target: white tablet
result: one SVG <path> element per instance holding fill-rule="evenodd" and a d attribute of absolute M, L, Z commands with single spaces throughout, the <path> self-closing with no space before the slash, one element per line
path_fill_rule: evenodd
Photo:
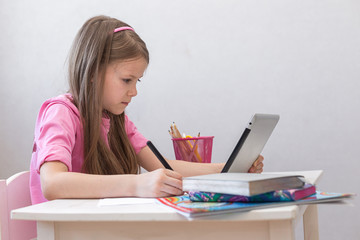
<path fill-rule="evenodd" d="M 279 115 L 271 114 L 258 114 L 258 113 L 253 116 L 248 124 L 225 165 L 222 172 L 247 172 L 248 170 L 261 153 L 265 145 L 272 133 L 279 120 Z"/>

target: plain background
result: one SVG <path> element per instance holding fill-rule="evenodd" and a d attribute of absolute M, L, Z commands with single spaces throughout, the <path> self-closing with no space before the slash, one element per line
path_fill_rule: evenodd
<path fill-rule="evenodd" d="M 168 131 L 170 125 L 174 120 L 182 132 L 215 136 L 212 162 L 225 162 L 253 112 L 281 114 L 281 119 L 263 153 L 265 157 L 265 171 L 325 170 L 317 189 L 325 191 L 359 193 L 360 93 L 360 1 L 354 0 L 331 1 L 317 0 L 274 0 L 170 1 L 154 0 L 150 1 L 118 0 L 40 1 L 0 0 L 0 137 L 0 178 L 6 178 L 15 173 L 29 168 L 35 120 L 41 104 L 45 99 L 66 92 L 67 88 L 66 71 L 66 61 L 72 40 L 80 27 L 90 17 L 101 14 L 108 15 L 122 20 L 132 25 L 147 44 L 151 58 L 149 67 L 138 88 L 138 95 L 127 109 L 128 115 L 146 137 L 152 140 L 168 158 L 174 158 L 172 146 Z M 349 205 L 319 205 L 320 239 L 360 239 L 360 224 L 359 197 Z"/>

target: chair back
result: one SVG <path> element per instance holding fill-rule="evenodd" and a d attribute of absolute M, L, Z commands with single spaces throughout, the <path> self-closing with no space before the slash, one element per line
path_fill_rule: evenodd
<path fill-rule="evenodd" d="M 0 180 L 0 226 L 1 240 L 10 240 L 31 239 L 36 237 L 36 221 L 17 220 L 10 219 L 11 210 L 24 207 L 31 205 L 31 201 L 29 183 L 30 173 L 29 171 L 25 171 L 16 174 L 12 176 L 6 180 Z"/>

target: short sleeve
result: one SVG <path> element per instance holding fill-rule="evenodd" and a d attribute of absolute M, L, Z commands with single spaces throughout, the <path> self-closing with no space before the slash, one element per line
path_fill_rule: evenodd
<path fill-rule="evenodd" d="M 72 171 L 72 166 L 71 162 L 72 156 L 72 152 L 75 143 L 76 127 L 73 111 L 63 104 L 57 104 L 50 104 L 39 114 L 37 125 L 37 136 L 35 136 L 37 156 L 36 169 L 39 173 L 42 163 L 50 161 L 59 161 L 63 163 L 68 167 L 68 171 Z"/>
<path fill-rule="evenodd" d="M 125 114 L 125 129 L 128 137 L 137 155 L 141 150 L 141 149 L 145 147 L 147 143 L 148 140 L 139 132 L 133 122 L 129 120 L 127 116 Z"/>

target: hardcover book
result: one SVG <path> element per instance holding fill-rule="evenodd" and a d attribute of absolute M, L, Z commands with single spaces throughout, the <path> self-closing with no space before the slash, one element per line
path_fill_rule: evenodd
<path fill-rule="evenodd" d="M 192 191 L 211 192 L 247 196 L 251 196 L 268 192 L 273 191 L 286 189 L 299 188 L 303 187 L 304 183 L 300 178 L 303 176 L 295 175 L 276 174 L 268 173 L 264 174 L 248 173 L 218 173 L 216 174 L 210 174 L 183 178 L 183 191 Z"/>

